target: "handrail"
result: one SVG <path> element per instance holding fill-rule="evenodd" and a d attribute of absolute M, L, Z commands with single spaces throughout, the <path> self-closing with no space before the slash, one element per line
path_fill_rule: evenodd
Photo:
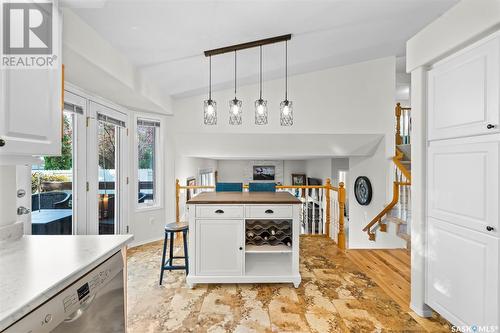
<path fill-rule="evenodd" d="M 344 219 L 345 199 L 346 201 L 344 183 L 340 182 L 338 187 L 332 186 L 330 178 L 326 178 L 325 185 L 280 185 L 276 186 L 276 189 L 325 189 L 326 209 L 325 208 L 326 220 L 325 226 L 326 232 L 326 236 L 330 237 L 331 204 L 331 195 L 330 191 L 334 191 L 338 193 L 338 197 L 339 215 L 338 220 L 339 228 L 337 238 L 338 247 L 342 250 L 344 250 L 346 246 L 345 241 L 344 223 L 345 223 Z M 175 184 L 176 192 L 175 196 L 176 206 L 176 222 L 180 223 L 180 191 L 183 190 L 210 189 L 215 189 L 215 186 L 204 186 L 198 185 L 188 186 L 180 185 L 179 179 L 176 179 L 176 186 Z M 242 186 L 248 189 L 248 183 Z"/>
<path fill-rule="evenodd" d="M 363 229 L 364 232 L 368 232 L 368 234 L 371 234 L 370 230 L 373 225 L 380 222 L 382 217 L 385 215 L 398 203 L 399 199 L 399 187 L 402 186 L 407 186 L 412 184 L 409 182 L 402 182 L 394 181 L 393 184 L 393 197 L 391 202 L 374 218 L 373 218 L 371 222 L 366 225 Z"/>
<path fill-rule="evenodd" d="M 396 154 L 392 159 L 392 160 L 397 167 L 406 178 L 406 179 L 411 180 L 411 171 L 408 170 L 401 162 L 404 156 L 403 152 L 401 152 L 397 147 L 396 150 Z"/>

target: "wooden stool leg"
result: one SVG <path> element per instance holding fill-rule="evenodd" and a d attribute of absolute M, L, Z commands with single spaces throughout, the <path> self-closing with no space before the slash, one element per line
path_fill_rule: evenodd
<path fill-rule="evenodd" d="M 188 255 L 187 238 L 187 230 L 184 230 L 183 232 L 183 236 L 184 254 L 185 263 L 186 275 L 190 274 L 189 273 L 188 260 Z"/>
<path fill-rule="evenodd" d="M 163 247 L 162 259 L 161 266 L 160 279 L 159 284 L 162 285 L 162 281 L 163 277 L 165 262 L 166 251 L 167 241 L 167 232 L 165 232 L 165 235 Z"/>

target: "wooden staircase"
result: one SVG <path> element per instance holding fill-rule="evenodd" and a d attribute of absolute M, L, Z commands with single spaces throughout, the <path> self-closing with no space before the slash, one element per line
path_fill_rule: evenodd
<path fill-rule="evenodd" d="M 397 236 L 405 240 L 409 250 L 411 238 L 410 234 L 411 212 L 411 142 L 410 138 L 411 128 L 411 121 L 410 108 L 404 107 L 397 103 L 395 110 L 396 122 L 395 149 L 395 155 L 392 159 L 394 167 L 393 197 L 390 203 L 385 206 L 380 213 L 371 220 L 362 230 L 368 234 L 370 241 L 376 241 L 376 232 L 388 232 L 389 229 L 394 231 Z M 393 228 L 389 228 L 389 223 L 395 224 Z"/>

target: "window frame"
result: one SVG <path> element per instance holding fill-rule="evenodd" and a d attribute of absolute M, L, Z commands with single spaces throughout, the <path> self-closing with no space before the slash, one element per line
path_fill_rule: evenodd
<path fill-rule="evenodd" d="M 133 128 L 134 146 L 134 151 L 133 155 L 134 159 L 134 175 L 133 184 L 134 194 L 131 196 L 134 201 L 135 212 L 141 212 L 153 210 L 163 209 L 163 171 L 161 167 L 163 164 L 163 130 L 164 124 L 161 118 L 154 117 L 154 115 L 142 113 L 134 113 Z M 154 174 L 153 187 L 155 195 L 154 203 L 151 204 L 147 203 L 138 203 L 139 185 L 139 156 L 138 147 L 139 143 L 138 130 L 139 127 L 138 120 L 158 122 L 161 126 L 155 127 L 154 160 Z"/>

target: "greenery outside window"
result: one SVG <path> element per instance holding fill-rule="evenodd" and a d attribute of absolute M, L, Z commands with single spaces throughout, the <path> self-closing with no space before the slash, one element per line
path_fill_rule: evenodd
<path fill-rule="evenodd" d="M 159 144 L 159 138 L 160 122 L 156 120 L 137 118 L 137 156 L 138 160 L 137 169 L 137 202 L 140 207 L 156 206 L 159 202 L 158 193 L 158 178 Z"/>

